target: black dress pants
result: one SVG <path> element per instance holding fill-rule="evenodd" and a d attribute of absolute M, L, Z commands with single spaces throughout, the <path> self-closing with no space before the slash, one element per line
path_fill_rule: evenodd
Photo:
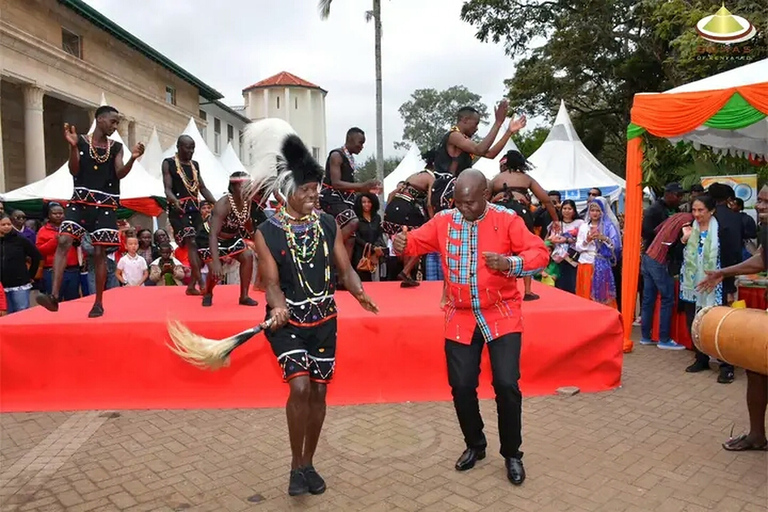
<path fill-rule="evenodd" d="M 493 378 L 492 383 L 495 391 L 501 448 L 499 453 L 506 458 L 521 458 L 523 454 L 519 449 L 522 443 L 522 397 L 518 383 L 520 375 L 519 365 L 521 346 L 521 333 L 510 333 L 487 343 L 490 357 Z M 480 330 L 476 327 L 470 344 L 468 345 L 446 339 L 445 348 L 449 382 L 451 387 L 454 405 L 467 448 L 486 449 L 487 442 L 483 432 L 484 424 L 480 414 L 477 390 L 479 380 L 481 356 L 483 348 L 486 344 Z"/>

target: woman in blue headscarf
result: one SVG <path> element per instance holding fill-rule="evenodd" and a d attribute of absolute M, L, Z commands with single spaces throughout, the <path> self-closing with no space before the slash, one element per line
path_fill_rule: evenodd
<path fill-rule="evenodd" d="M 616 293 L 616 287 L 612 270 L 621 256 L 621 242 L 620 229 L 618 221 L 603 197 L 597 197 L 589 205 L 587 222 L 580 226 L 575 247 L 580 254 L 577 275 L 576 295 L 617 308 Z"/>

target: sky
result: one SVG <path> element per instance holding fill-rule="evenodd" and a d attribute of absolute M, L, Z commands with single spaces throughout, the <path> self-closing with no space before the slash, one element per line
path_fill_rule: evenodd
<path fill-rule="evenodd" d="M 224 95 L 224 104 L 243 105 L 242 88 L 283 71 L 288 71 L 327 90 L 326 107 L 328 148 L 341 146 L 348 127 L 358 126 L 367 132 L 367 142 L 360 161 L 375 154 L 375 85 L 374 24 L 365 22 L 365 10 L 371 7 L 370 0 L 333 0 L 330 19 L 324 21 L 319 18 L 316 0 L 218 0 L 162 0 L 135 2 L 120 0 L 85 0 L 94 8 Z M 474 36 L 475 28 L 459 19 L 463 0 L 382 0 L 382 67 L 384 155 L 389 156 L 403 154 L 393 148 L 393 143 L 401 140 L 403 125 L 398 109 L 417 88 L 444 89 L 461 84 L 481 96 L 490 109 L 504 96 L 504 80 L 514 74 L 513 64 L 500 45 L 479 42 Z"/>

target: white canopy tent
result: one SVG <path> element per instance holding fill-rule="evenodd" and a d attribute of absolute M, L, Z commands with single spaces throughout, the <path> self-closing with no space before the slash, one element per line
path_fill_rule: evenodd
<path fill-rule="evenodd" d="M 403 159 L 393 171 L 384 180 L 384 197 L 386 198 L 396 187 L 398 183 L 405 180 L 411 175 L 424 170 L 426 164 L 421 157 L 421 153 L 416 145 L 412 145 Z"/>
<path fill-rule="evenodd" d="M 161 169 L 163 157 L 163 152 L 156 128 L 153 128 L 153 130 L 149 140 L 145 147 L 144 155 L 139 160 L 150 175 L 162 181 L 162 171 Z"/>
<path fill-rule="evenodd" d="M 750 125 L 739 129 L 719 129 L 703 124 L 692 131 L 677 137 L 669 137 L 670 141 L 674 144 L 682 140 L 692 142 L 695 149 L 699 150 L 702 145 L 711 147 L 715 152 L 747 157 L 751 155 L 768 155 L 768 116 Z M 768 83 L 768 58 L 745 65 L 663 92 L 663 94 L 671 94 L 720 90 L 763 83 Z"/>
<path fill-rule="evenodd" d="M 195 148 L 193 159 L 198 162 L 200 169 L 200 173 L 205 184 L 208 189 L 213 195 L 216 200 L 227 193 L 228 185 L 228 174 L 217 158 L 208 147 L 198 129 L 194 120 L 191 116 L 190 120 L 184 131 L 179 135 L 188 135 L 195 141 Z M 162 156 L 163 159 L 173 157 L 176 153 L 176 143 L 166 150 Z"/>
<path fill-rule="evenodd" d="M 499 168 L 500 162 L 509 150 L 518 150 L 518 148 L 512 139 L 510 138 L 506 145 L 498 155 L 494 159 L 484 158 L 479 158 L 472 166 L 474 169 L 479 170 L 489 179 L 493 179 L 499 172 Z"/>
<path fill-rule="evenodd" d="M 589 189 L 595 187 L 600 188 L 603 195 L 612 202 L 617 200 L 626 187 L 625 180 L 614 174 L 590 153 L 581 141 L 571 121 L 563 101 L 561 101 L 559 111 L 549 134 L 544 142 L 528 159 L 536 167 L 528 173 L 546 190 L 560 190 L 563 199 L 571 199 L 581 206 L 586 201 Z"/>
<path fill-rule="evenodd" d="M 231 142 L 229 142 L 225 150 L 218 160 L 226 172 L 228 176 L 235 172 L 241 171 L 243 172 L 247 172 L 245 167 L 240 160 L 235 151 Z"/>
<path fill-rule="evenodd" d="M 74 186 L 72 177 L 69 171 L 68 162 L 65 162 L 58 170 L 43 179 L 2 195 L 5 202 L 33 200 L 53 200 L 68 201 L 72 198 Z M 148 173 L 139 161 L 133 163 L 132 169 L 126 177 L 120 181 L 120 199 L 139 199 L 153 197 L 164 197 L 164 189 L 161 181 Z M 117 130 L 109 138 L 124 145 L 122 162 L 126 163 L 130 159 L 131 149 L 124 144 Z M 93 133 L 95 126 L 95 120 L 88 133 Z M 101 104 L 105 104 L 103 97 Z"/>

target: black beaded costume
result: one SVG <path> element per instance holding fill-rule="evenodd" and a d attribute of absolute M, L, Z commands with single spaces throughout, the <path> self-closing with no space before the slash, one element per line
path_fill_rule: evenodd
<path fill-rule="evenodd" d="M 357 195 L 354 191 L 339 190 L 333 187 L 330 174 L 330 161 L 331 157 L 335 152 L 342 156 L 341 173 L 341 180 L 347 182 L 351 183 L 355 181 L 354 175 L 355 171 L 353 164 L 343 147 L 330 152 L 326 161 L 325 176 L 322 185 L 322 189 L 320 197 L 320 205 L 322 210 L 326 213 L 334 217 L 338 226 L 342 228 L 352 221 L 356 220 L 357 218 L 353 208 Z"/>
<path fill-rule="evenodd" d="M 65 211 L 65 218 L 61 225 L 59 233 L 79 240 L 87 233 L 90 237 L 92 245 L 111 246 L 120 246 L 117 224 L 117 210 L 119 206 L 120 185 L 115 166 L 116 157 L 121 152 L 123 145 L 107 138 L 108 148 L 98 148 L 92 145 L 91 136 L 79 136 L 77 144 L 79 155 L 79 172 L 73 177 L 74 185 L 73 195 Z"/>
<path fill-rule="evenodd" d="M 181 246 L 186 239 L 196 239 L 197 233 L 201 231 L 203 223 L 200 208 L 199 194 L 200 188 L 200 168 L 198 163 L 193 160 L 189 163 L 178 162 L 179 166 L 177 168 L 177 157 L 173 157 L 163 160 L 168 166 L 172 184 L 171 190 L 182 206 L 183 212 L 179 211 L 175 206 L 169 203 L 167 209 L 168 220 L 173 230 L 176 243 Z"/>

